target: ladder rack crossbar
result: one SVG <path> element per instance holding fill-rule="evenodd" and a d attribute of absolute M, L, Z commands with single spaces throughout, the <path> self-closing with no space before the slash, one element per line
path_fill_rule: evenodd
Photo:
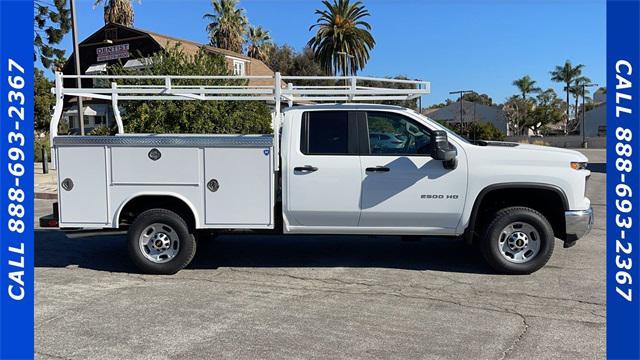
<path fill-rule="evenodd" d="M 110 79 L 133 80 L 164 80 L 168 78 L 182 80 L 273 80 L 274 76 L 259 76 L 255 75 L 251 76 L 246 76 L 234 75 L 232 76 L 226 75 L 155 75 L 61 75 L 61 79 Z"/>
<path fill-rule="evenodd" d="M 211 89 L 194 87 L 186 88 L 179 88 L 173 87 L 169 89 L 162 87 L 154 87 L 152 88 L 118 88 L 117 93 L 120 94 L 138 94 L 142 95 L 163 94 L 173 94 L 177 95 L 188 94 L 246 94 L 250 95 L 255 94 L 274 94 L 272 89 L 235 88 Z M 69 88 L 64 90 L 64 95 L 70 95 L 72 92 L 75 96 L 79 96 L 76 94 L 113 94 L 113 90 L 110 88 Z"/>

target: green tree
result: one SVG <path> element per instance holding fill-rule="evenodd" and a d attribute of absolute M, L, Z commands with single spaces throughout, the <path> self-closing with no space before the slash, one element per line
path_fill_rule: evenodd
<path fill-rule="evenodd" d="M 290 76 L 326 76 L 327 74 L 322 68 L 320 64 L 315 60 L 313 51 L 307 47 L 300 53 L 296 52 L 293 48 L 286 44 L 281 46 L 275 45 L 271 48 L 267 63 L 272 70 Z"/>
<path fill-rule="evenodd" d="M 473 141 L 478 140 L 499 141 L 504 140 L 505 136 L 500 130 L 491 123 L 479 121 L 465 124 L 462 129 L 459 122 L 447 122 L 441 121 L 439 123 L 458 134 L 459 134 Z"/>
<path fill-rule="evenodd" d="M 530 114 L 534 107 L 534 101 L 530 99 L 522 99 L 520 96 L 514 95 L 505 102 L 502 107 L 503 112 L 508 122 L 508 125 L 511 132 L 516 135 L 525 135 L 530 123 L 528 115 Z"/>
<path fill-rule="evenodd" d="M 248 44 L 247 51 L 247 56 L 254 58 L 264 61 L 268 58 L 269 52 L 272 46 L 270 33 L 264 29 L 260 26 L 255 27 L 250 25 L 247 35 Z"/>
<path fill-rule="evenodd" d="M 568 130 L 568 123 L 570 115 L 569 111 L 570 111 L 568 104 L 571 102 L 569 100 L 571 83 L 577 78 L 581 76 L 584 65 L 580 64 L 573 66 L 570 60 L 566 60 L 564 65 L 559 65 L 555 67 L 555 69 L 550 72 L 551 76 L 551 80 L 557 82 L 565 84 L 566 100 L 567 105 L 566 109 L 565 130 L 565 135 Z"/>
<path fill-rule="evenodd" d="M 287 75 L 296 76 L 326 76 L 327 74 L 322 68 L 320 64 L 315 60 L 313 50 L 306 46 L 302 53 L 296 53 L 293 59 L 292 64 Z"/>
<path fill-rule="evenodd" d="M 490 97 L 486 94 L 478 94 L 478 93 L 474 91 L 474 92 L 464 94 L 463 96 L 463 100 L 466 101 L 484 105 L 491 106 L 493 105 L 493 102 L 491 97 Z"/>
<path fill-rule="evenodd" d="M 70 32 L 71 24 L 70 10 L 66 8 L 67 0 L 53 0 L 53 2 L 46 2 L 42 0 L 36 0 L 34 3 L 34 61 L 40 61 L 45 68 L 53 69 L 61 67 L 65 60 L 65 50 L 54 46 L 60 43 L 66 33 Z"/>
<path fill-rule="evenodd" d="M 528 93 L 538 93 L 541 89 L 535 86 L 536 82 L 535 80 L 531 79 L 529 75 L 526 75 L 521 78 L 513 81 L 512 85 L 516 86 L 521 93 L 524 100 L 526 100 Z"/>
<path fill-rule="evenodd" d="M 371 15 L 360 1 L 352 3 L 348 0 L 333 0 L 332 4 L 328 0 L 324 0 L 325 10 L 316 10 L 315 14 L 319 16 L 315 24 L 311 26 L 310 30 L 317 28 L 316 34 L 310 39 L 307 45 L 313 49 L 315 57 L 327 73 L 336 74 L 340 71 L 345 75 L 354 74 L 365 66 L 370 57 L 369 52 L 375 45 L 375 41 L 371 33 L 371 25 L 362 19 Z"/>
<path fill-rule="evenodd" d="M 294 59 L 297 55 L 294 49 L 290 46 L 286 44 L 284 45 L 276 45 L 274 44 L 270 50 L 269 56 L 266 63 L 274 72 L 279 72 L 285 75 L 292 75 L 289 70 L 292 68 Z"/>
<path fill-rule="evenodd" d="M 52 114 L 52 109 L 55 104 L 55 98 L 50 89 L 54 86 L 54 83 L 46 77 L 41 69 L 35 68 L 34 71 L 34 127 L 36 131 L 47 132 Z"/>
<path fill-rule="evenodd" d="M 526 122 L 527 127 L 537 134 L 544 130 L 548 129 L 548 125 L 553 125 L 562 122 L 566 105 L 557 95 L 553 89 L 550 88 L 539 93 L 535 100 L 535 105 Z"/>
<path fill-rule="evenodd" d="M 433 104 L 424 109 L 425 110 L 438 109 L 446 107 L 448 105 L 445 103 L 436 103 L 438 104 Z"/>
<path fill-rule="evenodd" d="M 212 0 L 211 3 L 215 12 L 206 14 L 202 17 L 209 22 L 206 28 L 209 35 L 210 45 L 220 48 L 226 49 L 240 53 L 245 42 L 244 36 L 248 22 L 244 14 L 244 9 L 237 8 L 237 0 Z"/>
<path fill-rule="evenodd" d="M 114 23 L 132 27 L 134 22 L 134 12 L 132 4 L 132 0 L 95 0 L 94 9 L 101 4 L 104 3 L 104 20 L 105 24 Z M 140 3 L 140 0 L 137 1 Z"/>
<path fill-rule="evenodd" d="M 271 115 L 269 107 L 263 102 L 253 101 L 124 101 L 122 105 L 122 116 L 126 132 L 143 133 L 197 133 L 206 134 L 213 133 L 230 134 L 271 133 Z M 120 65 L 113 65 L 110 70 L 115 74 L 156 75 L 230 75 L 224 58 L 201 51 L 193 56 L 185 54 L 180 47 L 176 46 L 154 56 L 151 66 L 141 71 L 126 70 Z M 208 85 L 213 86 L 246 84 L 244 80 L 196 80 L 185 79 L 173 81 L 174 86 L 187 85 Z M 138 80 L 127 85 L 158 84 L 152 80 Z"/>
<path fill-rule="evenodd" d="M 376 88 L 383 88 L 406 89 L 415 89 L 415 85 L 411 84 L 401 83 L 386 82 L 372 81 L 366 80 L 368 81 L 360 81 L 356 84 L 359 86 L 364 86 Z M 371 103 L 375 103 L 391 105 L 401 106 L 406 108 L 417 109 L 417 99 L 413 99 L 411 100 L 395 100 L 375 101 L 371 101 Z M 393 77 L 387 76 L 386 78 L 390 79 L 403 80 L 411 80 L 406 76 L 402 75 L 398 75 Z"/>

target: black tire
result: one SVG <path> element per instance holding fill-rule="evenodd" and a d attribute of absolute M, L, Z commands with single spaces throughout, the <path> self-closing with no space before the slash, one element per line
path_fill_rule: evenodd
<path fill-rule="evenodd" d="M 141 271 L 151 274 L 160 274 L 171 275 L 176 273 L 187 266 L 195 256 L 196 250 L 196 241 L 192 231 L 190 231 L 188 226 L 184 219 L 174 212 L 164 209 L 157 208 L 145 211 L 137 216 L 129 228 L 128 233 L 128 251 L 131 258 L 134 263 Z M 166 224 L 174 230 L 179 240 L 179 246 L 177 254 L 169 261 L 162 263 L 156 263 L 147 258 L 143 252 L 139 240 L 142 233 L 147 227 L 155 223 Z"/>
<path fill-rule="evenodd" d="M 496 213 L 494 218 L 487 227 L 480 244 L 480 249 L 484 258 L 491 267 L 500 273 L 517 275 L 530 274 L 542 268 L 549 260 L 553 252 L 555 240 L 552 227 L 547 219 L 539 212 L 533 209 L 525 207 L 511 207 L 500 210 Z M 530 259 L 523 263 L 515 263 L 508 260 L 502 254 L 499 248 L 500 235 L 503 229 L 514 222 L 519 222 L 527 224 L 533 227 L 538 233 L 540 238 L 535 241 L 540 241 L 538 253 Z"/>

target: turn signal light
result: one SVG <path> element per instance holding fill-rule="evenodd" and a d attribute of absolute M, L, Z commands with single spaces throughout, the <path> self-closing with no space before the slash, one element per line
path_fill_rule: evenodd
<path fill-rule="evenodd" d="M 577 170 L 582 170 L 587 168 L 588 163 L 586 162 L 571 162 L 570 165 L 572 169 Z"/>

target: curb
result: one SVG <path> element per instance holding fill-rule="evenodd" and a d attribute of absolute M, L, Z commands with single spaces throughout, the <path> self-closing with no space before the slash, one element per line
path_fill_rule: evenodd
<path fill-rule="evenodd" d="M 39 192 L 35 192 L 34 195 L 35 199 L 57 199 L 58 197 L 57 193 L 51 193 Z"/>

